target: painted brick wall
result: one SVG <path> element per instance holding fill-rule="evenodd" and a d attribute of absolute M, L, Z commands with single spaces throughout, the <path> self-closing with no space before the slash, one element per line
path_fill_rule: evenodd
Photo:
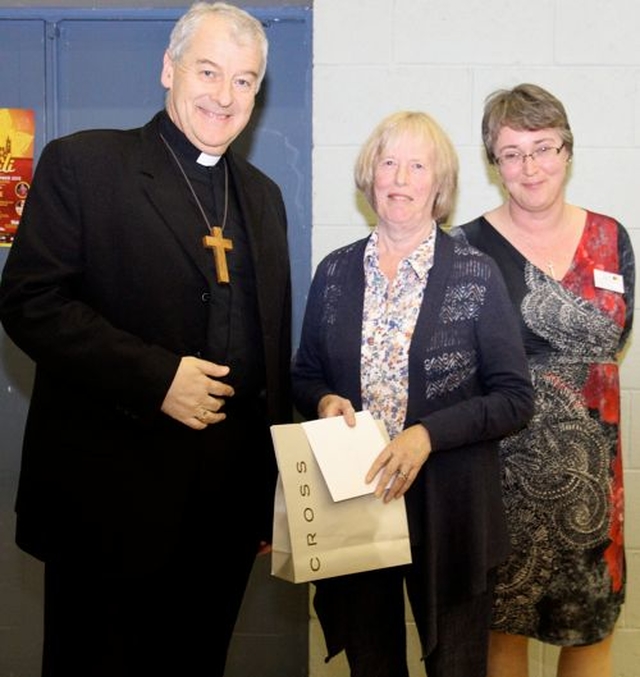
<path fill-rule="evenodd" d="M 640 49 L 637 38 L 640 10 L 637 0 L 541 0 L 535 3 L 456 0 L 365 0 L 359 3 L 336 0 L 316 0 L 314 7 L 314 44 L 313 265 L 331 249 L 365 235 L 370 214 L 365 212 L 353 186 L 352 169 L 358 149 L 375 124 L 386 114 L 401 108 L 423 109 L 434 115 L 450 134 L 459 152 L 461 164 L 459 201 L 451 222 L 459 224 L 498 204 L 501 198 L 484 165 L 479 125 L 485 96 L 495 89 L 526 81 L 537 82 L 557 95 L 567 107 L 575 138 L 575 156 L 567 195 L 570 202 L 616 216 L 629 230 L 640 260 Z M 614 677 L 640 676 L 640 390 L 640 341 L 637 331 L 622 366 L 626 499 L 626 536 L 629 571 L 628 599 L 616 631 Z M 322 636 L 312 616 L 310 677 L 341 677 L 348 674 L 343 657 L 324 665 Z M 535 644 L 531 653 L 531 677 L 554 677 L 555 650 Z M 411 626 L 413 675 L 419 675 L 414 631 Z M 637 288 L 636 299 L 640 310 L 640 292 Z"/>

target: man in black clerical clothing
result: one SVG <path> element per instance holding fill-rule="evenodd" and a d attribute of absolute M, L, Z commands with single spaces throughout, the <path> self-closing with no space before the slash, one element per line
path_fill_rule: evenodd
<path fill-rule="evenodd" d="M 242 10 L 223 3 L 198 2 L 174 26 L 160 78 L 167 91 L 166 108 L 139 130 L 87 130 L 50 142 L 40 157 L 14 245 L 7 260 L 0 288 L 0 317 L 7 333 L 36 363 L 36 375 L 25 433 L 17 503 L 17 545 L 45 563 L 45 609 L 43 677 L 222 677 L 228 646 L 255 555 L 269 543 L 275 466 L 268 425 L 291 420 L 289 380 L 291 309 L 285 209 L 278 185 L 228 147 L 249 122 L 266 67 L 268 42 L 260 22 Z"/>

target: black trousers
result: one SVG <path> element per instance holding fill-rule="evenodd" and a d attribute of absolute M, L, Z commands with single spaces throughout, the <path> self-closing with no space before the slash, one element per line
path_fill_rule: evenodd
<path fill-rule="evenodd" d="M 119 553 L 118 571 L 103 561 L 92 561 L 78 548 L 84 561 L 67 555 L 64 559 L 45 563 L 45 605 L 43 677 L 223 677 L 228 648 L 263 531 L 260 519 L 264 512 L 268 481 L 262 465 L 263 436 L 268 434 L 268 427 L 246 425 L 248 421 L 260 421 L 248 408 L 247 417 L 228 417 L 227 422 L 193 434 L 200 447 L 180 450 L 181 454 L 192 453 L 193 472 L 177 535 L 162 562 L 149 558 L 148 568 L 138 561 L 134 566 L 127 565 L 125 554 Z M 242 491 L 232 485 L 228 478 L 238 475 L 238 458 L 244 458 Z"/>
<path fill-rule="evenodd" d="M 317 581 L 314 605 L 324 632 L 330 658 L 344 648 L 349 665 L 351 677 L 408 677 L 404 585 L 407 567 L 394 567 L 375 571 Z M 485 677 L 493 584 L 485 593 L 450 605 L 439 605 L 436 622 L 437 642 L 435 648 L 423 659 L 428 677 Z M 427 635 L 426 620 L 414 612 L 414 619 L 421 635 Z M 415 587 L 411 592 L 418 595 Z"/>
<path fill-rule="evenodd" d="M 176 555 L 174 560 L 146 576 L 117 576 L 60 565 L 45 564 L 45 623 L 42 677 L 222 677 L 229 643 L 255 556 L 255 549 L 251 548 L 240 558 L 236 550 L 233 566 L 225 567 L 208 552 L 193 556 L 184 551 Z"/>
<path fill-rule="evenodd" d="M 234 510 L 238 498 L 221 500 L 222 489 L 217 489 L 211 478 L 220 476 L 219 456 L 211 455 L 202 464 L 183 515 L 179 538 L 163 562 L 150 562 L 147 571 L 138 564 L 131 572 L 110 570 L 104 563 L 72 560 L 45 563 L 45 595 L 43 677 L 223 677 L 228 647 L 256 555 L 260 535 L 255 510 Z"/>

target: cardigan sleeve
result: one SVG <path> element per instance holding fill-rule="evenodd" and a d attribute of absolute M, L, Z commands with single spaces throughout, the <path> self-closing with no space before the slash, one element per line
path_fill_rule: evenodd
<path fill-rule="evenodd" d="M 364 293 L 364 278 L 362 259 L 368 237 L 364 238 L 329 254 L 318 266 L 309 292 L 299 347 L 292 366 L 292 383 L 296 408 L 305 418 L 316 419 L 318 401 L 325 395 L 334 393 L 350 400 L 356 409 L 361 408 L 360 370 L 361 331 Z"/>
<path fill-rule="evenodd" d="M 312 420 L 318 418 L 317 406 L 320 399 L 333 391 L 324 377 L 321 320 L 322 314 L 323 292 L 326 276 L 326 262 L 322 262 L 315 273 L 308 296 L 303 323 L 299 347 L 294 356 L 292 367 L 292 383 L 294 404 L 299 412 L 304 418 Z"/>
<path fill-rule="evenodd" d="M 448 404 L 444 401 L 442 407 L 418 419 L 428 430 L 434 451 L 451 449 L 481 441 L 498 439 L 523 427 L 534 413 L 534 394 L 518 321 L 502 277 L 495 263 L 489 258 L 482 255 L 491 271 L 487 281 L 486 297 L 475 322 L 475 348 L 478 362 L 476 376 L 479 387 L 468 384 L 469 392 L 468 397 L 457 397 Z"/>

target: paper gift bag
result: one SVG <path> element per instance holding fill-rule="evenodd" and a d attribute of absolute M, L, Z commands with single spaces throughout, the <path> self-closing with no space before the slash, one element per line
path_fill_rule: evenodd
<path fill-rule="evenodd" d="M 333 500 L 301 424 L 285 424 L 270 427 L 277 458 L 279 474 L 274 503 L 274 513 L 271 574 L 277 577 L 297 583 L 409 563 L 411 558 L 407 519 L 404 497 L 386 504 L 371 493 L 339 501 Z"/>

